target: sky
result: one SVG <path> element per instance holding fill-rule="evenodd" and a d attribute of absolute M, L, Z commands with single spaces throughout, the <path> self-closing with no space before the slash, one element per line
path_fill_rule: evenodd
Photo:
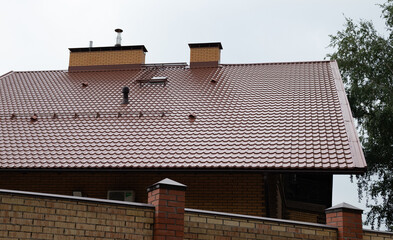
<path fill-rule="evenodd" d="M 385 1 L 375 0 L 238 0 L 139 0 L 134 1 L 116 0 L 107 1 L 99 0 L 70 0 L 64 1 L 50 0 L 46 1 L 40 0 L 31 1 L 25 0 L 0 0 L 1 11 L 0 18 L 0 76 L 10 71 L 55 70 L 68 69 L 69 52 L 68 48 L 89 47 L 89 41 L 93 41 L 93 46 L 114 46 L 116 38 L 115 28 L 123 28 L 122 45 L 145 45 L 148 51 L 146 58 L 147 63 L 189 62 L 189 52 L 188 43 L 207 42 L 221 42 L 223 46 L 221 57 L 221 63 L 255 63 L 322 60 L 334 50 L 328 47 L 330 40 L 329 36 L 342 29 L 346 18 L 372 20 L 378 30 L 384 33 L 384 22 L 380 17 L 381 11 L 377 4 L 381 4 Z M 356 183 L 351 183 L 348 175 L 334 176 L 333 197 L 333 204 L 345 202 L 366 210 L 364 201 L 358 202 Z"/>

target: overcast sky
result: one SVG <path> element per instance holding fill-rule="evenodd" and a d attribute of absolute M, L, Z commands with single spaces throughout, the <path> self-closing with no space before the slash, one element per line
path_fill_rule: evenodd
<path fill-rule="evenodd" d="M 100 0 L 88 1 L 71 0 L 63 1 L 54 1 L 0 0 L 1 7 L 0 20 L 0 76 L 10 71 L 47 70 L 68 69 L 69 52 L 68 48 L 79 47 L 88 47 L 91 40 L 94 46 L 111 46 L 115 44 L 116 35 L 114 28 L 124 29 L 122 45 L 144 44 L 148 50 L 146 63 L 189 62 L 189 49 L 187 44 L 191 42 L 205 42 L 220 41 L 223 46 L 221 63 L 244 63 L 322 60 L 332 49 L 327 48 L 330 40 L 329 34 L 334 34 L 343 28 L 344 16 L 357 20 L 362 18 L 372 20 L 379 31 L 384 31 L 384 23 L 380 18 L 381 11 L 377 5 L 385 2 L 378 0 L 252 0 L 224 0 L 220 1 L 208 0 L 178 0 L 104 1 Z M 364 209 L 364 203 L 358 203 L 356 185 L 350 183 L 348 176 L 335 177 L 333 204 L 345 202 Z"/>

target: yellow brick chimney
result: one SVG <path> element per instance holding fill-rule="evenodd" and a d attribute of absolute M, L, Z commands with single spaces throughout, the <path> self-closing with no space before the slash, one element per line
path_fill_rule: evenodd
<path fill-rule="evenodd" d="M 198 67 L 217 67 L 220 62 L 220 58 L 222 47 L 221 43 L 219 42 L 214 42 L 212 43 L 191 43 L 189 44 L 190 50 L 190 66 L 191 68 Z"/>
<path fill-rule="evenodd" d="M 135 46 L 124 46 L 102 47 L 74 48 L 69 48 L 70 52 L 69 67 L 69 71 L 98 70 L 125 69 L 135 68 L 139 68 L 143 64 L 145 64 L 145 54 L 147 50 L 144 45 L 137 45 Z"/>

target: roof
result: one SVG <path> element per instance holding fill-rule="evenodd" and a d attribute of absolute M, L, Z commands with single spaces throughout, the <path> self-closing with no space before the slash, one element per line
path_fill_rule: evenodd
<path fill-rule="evenodd" d="M 0 169 L 157 169 L 270 170 L 356 172 L 365 170 L 366 165 L 356 132 L 336 62 L 322 61 L 316 62 L 250 64 L 223 64 L 216 68 L 190 68 L 186 65 L 146 65 L 141 69 L 109 71 L 87 71 L 81 72 L 51 71 L 10 72 L 0 78 Z M 140 84 L 137 80 L 153 77 L 167 77 L 166 84 Z M 128 86 L 130 90 L 129 105 L 122 104 L 122 86 Z M 37 119 L 30 119 L 35 114 Z"/>

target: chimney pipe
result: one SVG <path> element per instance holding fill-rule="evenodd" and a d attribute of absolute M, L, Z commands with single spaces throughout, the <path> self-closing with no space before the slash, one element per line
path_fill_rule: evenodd
<path fill-rule="evenodd" d="M 93 41 L 89 41 L 89 48 L 92 48 L 93 46 Z"/>
<path fill-rule="evenodd" d="M 121 33 L 124 31 L 121 29 L 115 29 L 115 32 L 117 32 L 116 45 L 114 46 L 119 47 L 121 46 L 121 42 L 122 38 L 121 37 Z"/>
<path fill-rule="evenodd" d="M 122 104 L 129 104 L 128 96 L 129 92 L 129 88 L 125 86 L 125 87 L 122 88 L 123 97 L 123 101 Z"/>

